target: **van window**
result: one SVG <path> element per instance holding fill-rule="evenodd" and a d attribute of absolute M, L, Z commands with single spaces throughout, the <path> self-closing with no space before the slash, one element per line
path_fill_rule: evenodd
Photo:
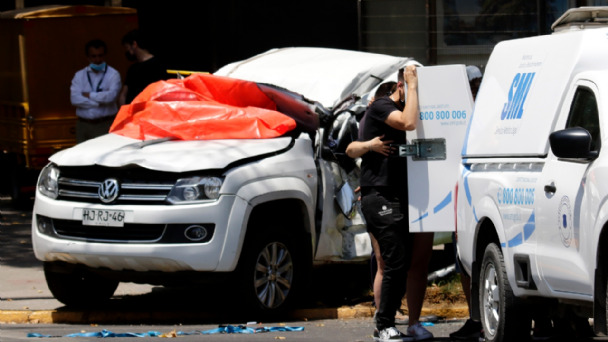
<path fill-rule="evenodd" d="M 598 111 L 596 98 L 593 92 L 589 88 L 579 87 L 576 92 L 570 110 L 567 126 L 567 128 L 576 127 L 582 127 L 589 131 L 592 137 L 592 140 L 590 148 L 593 151 L 599 151 L 600 147 L 600 131 Z"/>

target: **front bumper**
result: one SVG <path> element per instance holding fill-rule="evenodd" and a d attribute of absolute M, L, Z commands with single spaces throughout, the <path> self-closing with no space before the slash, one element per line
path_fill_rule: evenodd
<path fill-rule="evenodd" d="M 113 271 L 135 271 L 140 272 L 153 271 L 168 272 L 191 271 L 203 271 L 226 272 L 235 270 L 246 228 L 244 227 L 250 208 L 247 202 L 236 196 L 221 196 L 217 201 L 204 203 L 183 205 L 128 205 L 114 206 L 54 200 L 37 193 L 32 220 L 32 240 L 36 257 L 43 261 L 62 261 L 74 264 L 79 264 L 94 268 L 106 268 Z M 87 228 L 97 232 L 105 228 L 120 231 L 121 227 L 101 227 L 82 226 L 83 232 L 77 237 L 58 234 L 55 230 L 50 234 L 43 234 L 38 226 L 40 218 L 50 218 L 54 222 L 70 222 L 79 226 L 82 219 L 82 208 L 97 209 L 123 210 L 128 213 L 125 217 L 125 224 L 137 224 L 139 228 L 165 226 L 163 236 L 169 231 L 166 227 L 186 227 L 191 224 L 213 226 L 213 234 L 208 241 L 200 242 L 177 241 L 164 238 L 141 241 L 121 241 L 111 238 L 86 238 Z"/>

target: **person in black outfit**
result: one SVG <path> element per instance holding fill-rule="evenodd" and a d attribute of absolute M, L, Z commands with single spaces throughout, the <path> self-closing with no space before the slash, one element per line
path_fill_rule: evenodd
<path fill-rule="evenodd" d="M 390 96 L 375 100 L 368 109 L 362 121 L 358 143 L 352 143 L 347 150 L 349 157 L 362 157 L 361 172 L 361 208 L 366 221 L 368 230 L 378 242 L 381 255 L 384 262 L 384 276 L 382 281 L 380 301 L 376 315 L 376 330 L 373 335 L 377 341 L 409 341 L 415 338 L 403 334 L 395 328 L 395 314 L 406 291 L 407 274 L 411 261 L 411 240 L 408 223 L 407 178 L 406 158 L 401 158 L 396 155 L 396 149 L 389 144 L 406 144 L 405 131 L 416 129 L 419 111 L 418 104 L 418 79 L 415 65 L 399 70 L 397 88 Z M 407 102 L 403 104 L 407 92 Z"/>
<path fill-rule="evenodd" d="M 130 104 L 134 98 L 150 84 L 157 81 L 167 79 L 167 75 L 166 68 L 162 62 L 150 52 L 149 41 L 141 30 L 136 29 L 129 32 L 123 37 L 122 42 L 125 49 L 125 56 L 131 61 L 136 61 L 136 63 L 132 64 L 127 71 L 125 82 L 119 97 L 119 105 Z"/>

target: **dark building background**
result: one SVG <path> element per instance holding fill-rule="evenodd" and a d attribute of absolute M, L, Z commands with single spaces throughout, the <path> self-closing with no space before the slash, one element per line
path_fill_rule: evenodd
<path fill-rule="evenodd" d="M 366 51 L 413 57 L 425 65 L 450 64 L 472 64 L 484 67 L 495 44 L 504 40 L 551 33 L 550 25 L 569 8 L 584 6 L 608 6 L 608 0 L 422 0 L 418 1 L 390 0 L 359 0 L 360 14 L 361 50 Z"/>
<path fill-rule="evenodd" d="M 156 54 L 164 58 L 171 68 L 185 70 L 214 71 L 227 63 L 246 58 L 273 48 L 296 46 L 312 46 L 350 49 L 412 57 L 427 65 L 459 63 L 484 66 L 494 45 L 502 40 L 550 33 L 550 24 L 569 8 L 583 6 L 607 6 L 608 0 L 317 0 L 295 1 L 275 0 L 167 1 L 125 0 L 58 0 L 57 4 L 72 5 L 84 4 L 106 6 L 122 6 L 138 9 L 139 27 L 155 37 Z M 0 0 L 0 12 L 17 8 L 49 5 L 49 0 Z"/>
<path fill-rule="evenodd" d="M 356 0 L 330 0 L 287 1 L 281 0 L 251 1 L 232 0 L 216 1 L 187 1 L 183 0 L 171 1 L 170 8 L 159 9 L 158 5 L 153 1 L 122 0 L 123 6 L 137 8 L 139 15 L 140 27 L 156 37 L 158 48 L 171 65 L 181 69 L 213 71 L 227 63 L 246 58 L 273 48 L 296 46 L 313 46 L 357 49 L 357 13 Z"/>
<path fill-rule="evenodd" d="M 358 49 L 357 0 L 318 0 L 296 1 L 274 0 L 251 1 L 237 0 L 207 1 L 192 1 L 180 0 L 164 1 L 122 0 L 120 5 L 137 9 L 140 29 L 144 30 L 154 38 L 155 53 L 165 59 L 171 68 L 183 70 L 214 71 L 227 63 L 246 58 L 273 48 L 296 46 L 306 46 L 329 47 L 347 49 Z M 71 5 L 113 5 L 111 1 L 97 0 L 73 1 L 60 0 L 54 4 Z M 50 4 L 48 0 L 22 0 L 25 8 Z M 12 0 L 2 0 L 0 11 L 15 9 L 16 2 Z"/>

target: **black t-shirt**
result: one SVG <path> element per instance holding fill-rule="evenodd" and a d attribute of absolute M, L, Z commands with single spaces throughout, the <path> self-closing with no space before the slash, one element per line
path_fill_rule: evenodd
<path fill-rule="evenodd" d="M 127 71 L 125 82 L 126 87 L 127 85 L 126 104 L 131 103 L 134 98 L 140 93 L 150 84 L 157 81 L 169 78 L 164 65 L 157 57 L 153 57 L 148 60 L 131 65 Z"/>
<path fill-rule="evenodd" d="M 407 187 L 407 159 L 404 157 L 398 157 L 398 151 L 394 151 L 394 155 L 388 157 L 376 152 L 370 152 L 366 153 L 362 156 L 361 173 L 361 187 L 396 187 L 394 190 L 406 191 Z M 359 140 L 364 141 L 370 140 L 375 137 L 384 135 L 383 141 L 392 140 L 392 144 L 406 144 L 405 132 L 394 128 L 384 122 L 390 114 L 395 111 L 402 111 L 402 108 L 389 97 L 384 97 L 374 101 L 369 107 L 360 123 Z"/>

